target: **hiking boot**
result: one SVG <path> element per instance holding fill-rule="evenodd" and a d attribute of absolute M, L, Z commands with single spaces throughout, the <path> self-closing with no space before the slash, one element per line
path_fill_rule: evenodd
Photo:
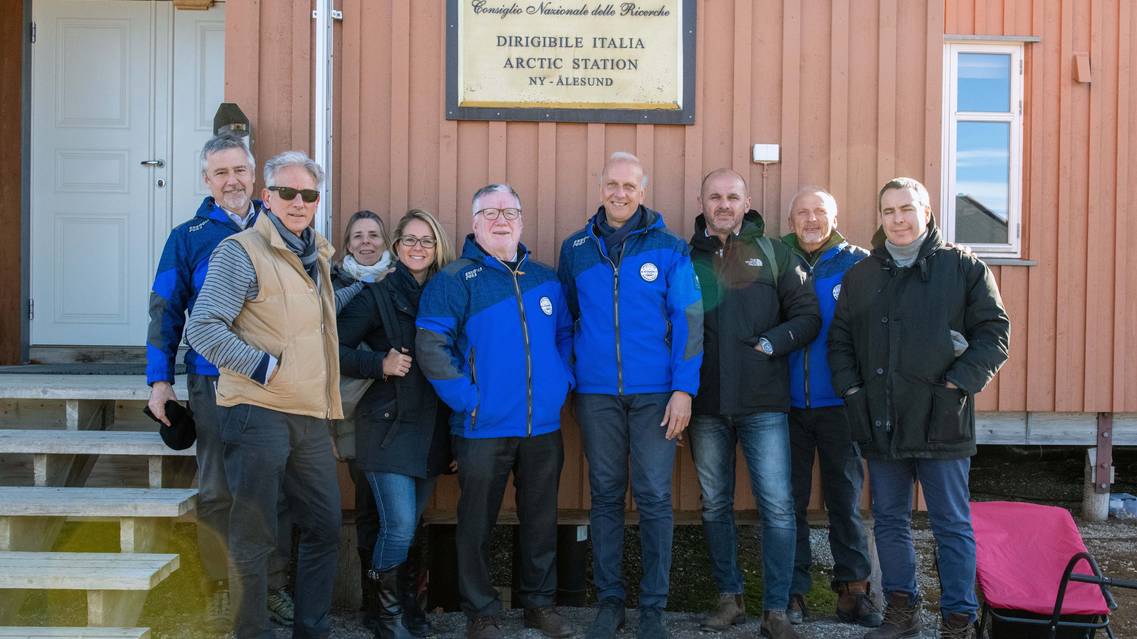
<path fill-rule="evenodd" d="M 764 612 L 761 628 L 761 635 L 770 639 L 801 639 L 801 636 L 794 630 L 792 625 L 787 617 L 786 612 L 781 610 L 768 610 Z"/>
<path fill-rule="evenodd" d="M 586 639 L 612 639 L 620 629 L 624 627 L 626 619 L 626 613 L 623 601 L 616 599 L 605 599 L 598 604 L 597 613 L 586 634 Z"/>
<path fill-rule="evenodd" d="M 743 596 L 738 594 L 721 593 L 716 610 L 705 618 L 700 627 L 705 631 L 723 632 L 730 628 L 730 626 L 745 623 L 746 619 Z"/>
<path fill-rule="evenodd" d="M 870 596 L 870 586 L 868 581 L 855 581 L 843 583 L 837 583 L 836 590 L 838 594 L 837 609 L 837 615 L 840 621 L 847 623 L 852 623 L 867 627 L 874 628 L 882 625 L 882 615 Z"/>
<path fill-rule="evenodd" d="M 206 597 L 205 624 L 208 632 L 216 634 L 226 634 L 232 630 L 232 615 L 229 590 L 225 581 L 220 581 L 210 586 Z"/>
<path fill-rule="evenodd" d="M 280 626 L 290 627 L 293 625 L 294 613 L 294 603 L 291 596 L 286 589 L 282 588 L 281 589 L 269 592 L 267 596 L 267 607 L 271 620 Z"/>
<path fill-rule="evenodd" d="M 637 639 L 669 639 L 670 636 L 664 624 L 662 617 L 663 610 L 659 608 L 641 608 L 637 628 Z"/>
<path fill-rule="evenodd" d="M 943 639 L 976 639 L 975 627 L 967 613 L 952 613 L 945 619 L 941 617 L 940 636 Z"/>
<path fill-rule="evenodd" d="M 792 625 L 802 624 L 807 616 L 808 612 L 803 594 L 791 593 L 786 613 L 787 618 Z"/>
<path fill-rule="evenodd" d="M 496 616 L 490 616 L 478 616 L 468 621 L 466 627 L 467 639 L 499 639 L 503 636 L 501 631 L 499 618 Z"/>
<path fill-rule="evenodd" d="M 917 598 L 903 592 L 887 593 L 887 604 L 883 616 L 882 625 L 876 629 L 865 634 L 863 639 L 893 639 L 910 638 L 919 636 L 921 631 L 920 610 L 920 602 Z"/>
<path fill-rule="evenodd" d="M 524 627 L 536 629 L 546 636 L 555 639 L 559 639 L 575 635 L 575 630 L 559 612 L 552 606 L 536 608 L 526 608 L 523 615 L 524 621 Z"/>

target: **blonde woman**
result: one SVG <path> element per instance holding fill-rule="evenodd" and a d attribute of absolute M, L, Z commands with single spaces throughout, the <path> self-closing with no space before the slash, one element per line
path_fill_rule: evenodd
<path fill-rule="evenodd" d="M 374 496 L 380 524 L 368 577 L 373 582 L 379 621 L 376 637 L 401 639 L 429 633 L 429 625 L 407 590 L 410 579 L 399 579 L 399 568 L 404 566 L 419 519 L 438 475 L 446 471 L 450 461 L 448 426 L 449 411 L 423 375 L 414 358 L 415 321 L 420 294 L 427 280 L 454 258 L 452 244 L 432 214 L 413 208 L 398 222 L 394 234 L 397 259 L 394 270 L 381 281 L 367 286 L 338 314 L 341 374 L 375 381 L 361 399 L 356 412 L 357 459 Z M 356 349 L 364 341 L 372 351 Z"/>

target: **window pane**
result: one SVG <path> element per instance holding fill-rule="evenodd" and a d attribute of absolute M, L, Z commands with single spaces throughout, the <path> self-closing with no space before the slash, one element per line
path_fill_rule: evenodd
<path fill-rule="evenodd" d="M 963 243 L 990 244 L 1004 244 L 1009 242 L 1008 222 L 1010 157 L 1010 124 L 1001 122 L 971 122 L 961 121 L 957 124 L 955 241 Z"/>
<path fill-rule="evenodd" d="M 960 53 L 958 57 L 958 112 L 1010 112 L 1010 83 L 1012 58 L 1010 54 Z"/>

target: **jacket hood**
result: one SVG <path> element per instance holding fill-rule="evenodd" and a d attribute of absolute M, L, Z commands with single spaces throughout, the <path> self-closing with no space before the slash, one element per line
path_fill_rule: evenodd
<path fill-rule="evenodd" d="M 700 214 L 696 219 L 694 225 L 694 232 L 691 243 L 694 248 L 707 251 L 716 251 L 722 244 L 716 235 L 708 234 L 705 214 Z M 754 241 L 764 236 L 765 227 L 764 220 L 758 211 L 751 209 L 744 216 L 742 224 L 737 237 L 743 240 Z"/>
<path fill-rule="evenodd" d="M 642 227 L 631 232 L 636 233 L 651 229 L 665 227 L 662 214 L 641 204 L 637 212 L 641 209 L 644 213 Z M 599 222 L 600 218 L 604 213 L 604 206 L 599 206 L 595 214 L 590 218 L 586 227 L 587 231 L 590 236 L 597 236 L 596 229 Z"/>
<path fill-rule="evenodd" d="M 475 262 L 481 264 L 485 264 L 489 266 L 502 269 L 507 268 L 500 260 L 486 252 L 477 242 L 473 233 L 469 233 L 465 239 L 462 252 L 461 257 Z M 529 257 L 529 251 L 525 245 L 519 242 L 517 249 L 517 260 L 519 264 Z"/>

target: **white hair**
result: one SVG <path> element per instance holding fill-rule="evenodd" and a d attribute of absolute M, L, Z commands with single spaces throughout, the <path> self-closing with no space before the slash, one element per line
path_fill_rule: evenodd
<path fill-rule="evenodd" d="M 611 164 L 620 162 L 634 164 L 640 168 L 642 177 L 641 179 L 640 188 L 646 188 L 648 181 L 648 177 L 646 173 L 643 169 L 643 164 L 637 156 L 628 152 L 620 151 L 616 151 L 610 155 L 605 164 L 599 179 L 601 186 L 604 184 L 607 167 Z"/>
<path fill-rule="evenodd" d="M 275 177 L 278 171 L 288 166 L 299 166 L 308 171 L 313 178 L 317 189 L 322 185 L 324 178 L 323 169 L 303 151 L 285 151 L 268 160 L 264 167 L 264 178 L 266 187 L 276 186 Z"/>

